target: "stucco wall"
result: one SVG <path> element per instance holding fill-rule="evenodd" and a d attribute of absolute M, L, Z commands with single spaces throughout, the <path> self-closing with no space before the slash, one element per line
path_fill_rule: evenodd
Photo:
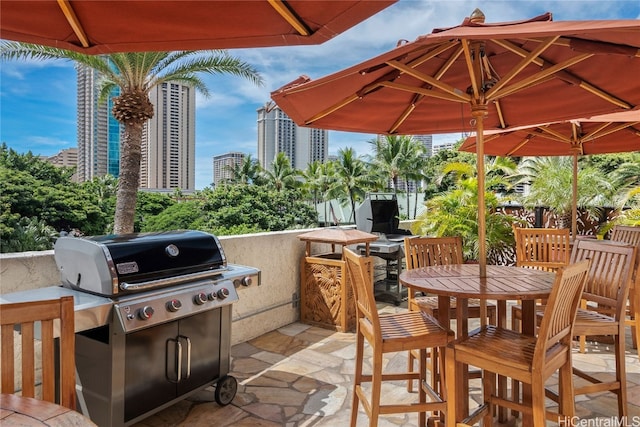
<path fill-rule="evenodd" d="M 300 271 L 300 260 L 304 253 L 305 244 L 296 237 L 310 229 L 234 236 L 221 236 L 220 240 L 229 263 L 252 266 L 261 270 L 261 286 L 239 287 L 239 301 L 233 305 L 233 317 L 232 338 L 233 344 L 245 341 L 293 322 L 299 319 Z M 35 289 L 60 285 L 60 276 L 52 251 L 0 254 L 0 294 L 18 291 Z M 315 245 L 314 252 L 328 250 L 322 245 Z"/>

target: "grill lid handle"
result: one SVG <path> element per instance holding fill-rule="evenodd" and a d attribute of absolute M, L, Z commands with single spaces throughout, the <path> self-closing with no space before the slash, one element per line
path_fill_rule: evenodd
<path fill-rule="evenodd" d="M 152 289 L 160 287 L 175 285 L 191 281 L 212 277 L 218 275 L 222 272 L 228 270 L 225 268 L 221 268 L 214 271 L 210 270 L 187 274 L 179 276 L 148 281 L 139 283 L 133 283 L 122 282 L 119 288 L 123 291 L 136 291 Z"/>

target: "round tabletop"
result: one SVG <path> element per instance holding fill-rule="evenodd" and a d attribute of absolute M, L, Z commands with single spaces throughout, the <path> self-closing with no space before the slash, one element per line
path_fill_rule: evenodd
<path fill-rule="evenodd" d="M 486 277 L 480 277 L 478 264 L 456 264 L 425 267 L 404 271 L 400 276 L 400 282 L 414 291 L 420 291 L 438 295 L 443 295 L 462 298 L 475 298 L 501 300 L 527 300 L 544 298 L 548 297 L 555 279 L 555 273 L 512 266 L 487 265 Z"/>
<path fill-rule="evenodd" d="M 74 427 L 83 427 L 96 426 L 93 422 L 81 414 L 68 408 L 49 402 L 37 399 L 24 397 L 12 394 L 0 394 L 0 423 L 3 427 L 7 426 L 37 427 L 55 425 Z"/>

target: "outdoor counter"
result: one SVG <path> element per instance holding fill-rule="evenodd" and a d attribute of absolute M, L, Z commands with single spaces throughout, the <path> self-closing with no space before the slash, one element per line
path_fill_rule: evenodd
<path fill-rule="evenodd" d="M 83 331 L 106 325 L 108 323 L 113 303 L 110 299 L 103 297 L 82 292 L 60 286 L 51 286 L 46 288 L 33 289 L 5 294 L 0 294 L 0 303 L 11 303 L 35 301 L 41 300 L 56 299 L 66 296 L 74 296 L 75 332 Z"/>

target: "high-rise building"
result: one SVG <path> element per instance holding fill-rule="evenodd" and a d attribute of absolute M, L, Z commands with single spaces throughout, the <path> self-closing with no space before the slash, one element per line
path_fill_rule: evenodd
<path fill-rule="evenodd" d="M 455 146 L 456 142 L 449 142 L 445 143 L 439 144 L 433 147 L 433 151 L 432 155 L 436 155 L 439 152 L 445 150 L 451 150 L 455 148 Z"/>
<path fill-rule="evenodd" d="M 308 128 L 298 126 L 278 107 L 270 102 L 257 110 L 258 116 L 257 122 L 258 126 L 258 161 L 263 168 L 269 169 L 278 152 L 283 152 L 290 159 L 291 167 L 302 170 L 306 169 L 308 164 L 314 161 L 324 162 L 328 155 L 328 130 Z"/>
<path fill-rule="evenodd" d="M 117 177 L 119 173 L 119 151 L 121 126 L 111 113 L 112 104 L 111 97 L 119 95 L 119 90 L 113 91 L 107 102 L 98 103 L 99 93 L 99 74 L 96 70 L 78 65 L 77 72 L 77 127 L 78 149 L 78 168 L 77 172 L 79 181 L 87 181 L 95 177 L 109 174 Z"/>
<path fill-rule="evenodd" d="M 245 154 L 238 152 L 230 152 L 224 154 L 213 156 L 213 181 L 214 187 L 220 183 L 230 179 L 233 177 L 233 173 L 229 169 L 241 164 L 244 159 Z"/>
<path fill-rule="evenodd" d="M 148 121 L 143 131 L 140 188 L 161 189 L 172 189 L 191 190 L 195 188 L 195 88 L 176 82 L 166 82 L 152 89 L 150 98 L 155 110 L 154 117 Z"/>
<path fill-rule="evenodd" d="M 52 156 L 47 157 L 46 161 L 56 166 L 67 167 L 77 167 L 77 162 L 78 152 L 77 148 L 68 148 L 60 151 L 56 154 Z"/>
<path fill-rule="evenodd" d="M 68 148 L 60 151 L 56 154 L 52 156 L 45 157 L 41 156 L 42 159 L 58 167 L 70 167 L 77 168 L 78 162 L 78 148 Z M 73 182 L 74 181 L 78 182 L 77 174 L 77 170 L 71 178 Z"/>
<path fill-rule="evenodd" d="M 152 89 L 149 95 L 154 107 L 154 117 L 148 121 L 143 129 L 140 188 L 153 189 L 170 189 L 193 190 L 195 186 L 195 91 L 192 87 L 175 82 L 167 82 Z M 123 129 L 121 124 L 111 115 L 112 105 L 111 98 L 120 94 L 112 93 L 107 102 L 98 103 L 99 91 L 99 73 L 91 68 L 79 66 L 77 70 L 78 92 L 78 177 L 80 181 L 90 180 L 94 177 L 108 174 L 119 177 L 120 141 Z"/>
<path fill-rule="evenodd" d="M 423 143 L 425 149 L 425 153 L 427 157 L 431 157 L 433 148 L 433 136 L 431 135 L 413 135 L 413 138 L 418 141 L 422 142 L 422 145 Z"/>

